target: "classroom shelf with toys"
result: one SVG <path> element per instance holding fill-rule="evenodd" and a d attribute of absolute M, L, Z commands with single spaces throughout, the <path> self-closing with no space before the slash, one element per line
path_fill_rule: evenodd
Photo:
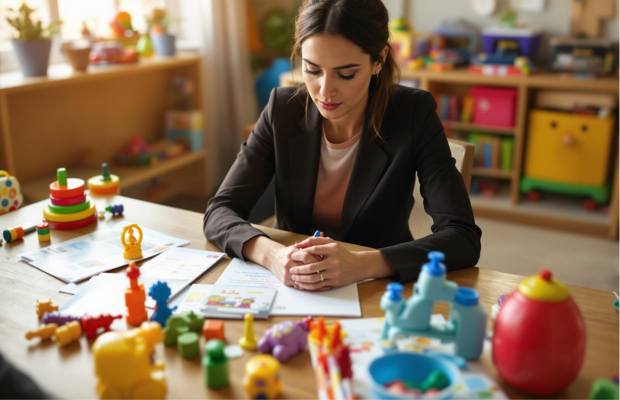
<path fill-rule="evenodd" d="M 579 79 L 556 73 L 541 73 L 534 75 L 512 76 L 490 76 L 471 74 L 465 69 L 457 68 L 449 71 L 413 70 L 401 68 L 401 81 L 415 82 L 415 86 L 432 93 L 438 104 L 438 113 L 442 119 L 447 135 L 477 144 L 476 157 L 474 162 L 471 199 L 474 211 L 477 216 L 608 237 L 614 240 L 618 238 L 618 165 L 617 134 L 600 150 L 609 156 L 608 168 L 602 172 L 610 193 L 605 204 L 586 211 L 583 199 L 577 197 L 573 198 L 545 193 L 541 201 L 533 202 L 523 190 L 522 183 L 525 174 L 528 142 L 532 137 L 530 120 L 541 96 L 546 92 L 566 93 L 565 97 L 577 95 L 584 99 L 591 98 L 601 101 L 600 97 L 616 98 L 616 102 L 603 105 L 613 113 L 610 120 L 614 121 L 619 89 L 618 75 L 597 78 Z M 466 105 L 465 97 L 472 96 L 473 90 L 487 108 L 487 117 L 499 117 L 492 108 L 499 101 L 507 101 L 514 110 L 513 118 L 506 121 L 487 121 L 467 116 L 464 123 L 461 114 Z M 281 75 L 280 86 L 294 85 L 301 80 L 301 73 L 295 71 Z M 459 111 L 450 112 L 450 97 L 460 105 Z M 617 132 L 617 122 L 611 122 L 616 126 L 609 132 Z M 589 169 L 587 162 L 580 168 Z M 485 92 L 488 88 L 499 92 Z"/>
<path fill-rule="evenodd" d="M 120 176 L 120 187 L 124 195 L 152 201 L 161 201 L 181 193 L 207 194 L 207 153 L 204 147 L 203 113 L 204 105 L 200 90 L 190 90 L 179 95 L 172 86 L 201 87 L 201 57 L 191 53 L 181 53 L 172 57 L 151 57 L 132 63 L 89 68 L 87 72 L 75 72 L 65 64 L 51 66 L 46 77 L 24 78 L 20 72 L 0 74 L 0 167 L 18 178 L 22 184 L 26 203 L 42 200 L 57 168 L 65 167 L 73 177 L 84 179 L 100 173 L 102 162 L 109 163 L 110 172 Z M 179 100 L 184 102 L 186 111 L 172 111 Z M 180 142 L 172 137 L 183 136 Z M 183 127 L 188 133 L 184 136 Z"/>

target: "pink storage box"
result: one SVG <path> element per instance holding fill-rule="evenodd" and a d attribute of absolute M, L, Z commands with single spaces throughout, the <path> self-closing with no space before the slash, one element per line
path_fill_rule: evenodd
<path fill-rule="evenodd" d="M 517 90 L 515 89 L 488 87 L 472 87 L 469 92 L 475 101 L 473 116 L 473 124 L 507 127 L 513 127 L 515 120 L 515 107 Z"/>

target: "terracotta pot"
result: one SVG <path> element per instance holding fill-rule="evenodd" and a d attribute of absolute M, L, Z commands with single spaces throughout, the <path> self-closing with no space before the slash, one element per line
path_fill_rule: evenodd
<path fill-rule="evenodd" d="M 89 57 L 91 50 L 90 44 L 86 42 L 87 43 L 79 43 L 67 42 L 62 44 L 62 51 L 67 61 L 71 66 L 74 71 L 86 71 L 89 63 Z"/>

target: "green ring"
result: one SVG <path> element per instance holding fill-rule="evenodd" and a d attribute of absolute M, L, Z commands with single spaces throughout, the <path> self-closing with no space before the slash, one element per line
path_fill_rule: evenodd
<path fill-rule="evenodd" d="M 50 233 L 50 229 L 48 228 L 43 228 L 45 229 L 41 229 L 37 230 L 37 234 L 39 235 L 43 235 L 48 234 Z"/>
<path fill-rule="evenodd" d="M 61 206 L 55 205 L 50 202 L 48 206 L 51 212 L 59 214 L 70 214 L 79 212 L 88 209 L 90 206 L 90 200 L 88 199 L 81 203 L 73 205 L 67 206 Z"/>

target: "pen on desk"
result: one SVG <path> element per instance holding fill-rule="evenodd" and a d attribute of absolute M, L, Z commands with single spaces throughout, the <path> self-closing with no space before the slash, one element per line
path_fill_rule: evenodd
<path fill-rule="evenodd" d="M 313 237 L 314 238 L 320 237 L 321 232 L 319 231 L 321 230 L 317 230 L 314 234 Z M 322 260 L 325 258 L 321 255 L 317 255 L 316 257 L 320 260 Z"/>

